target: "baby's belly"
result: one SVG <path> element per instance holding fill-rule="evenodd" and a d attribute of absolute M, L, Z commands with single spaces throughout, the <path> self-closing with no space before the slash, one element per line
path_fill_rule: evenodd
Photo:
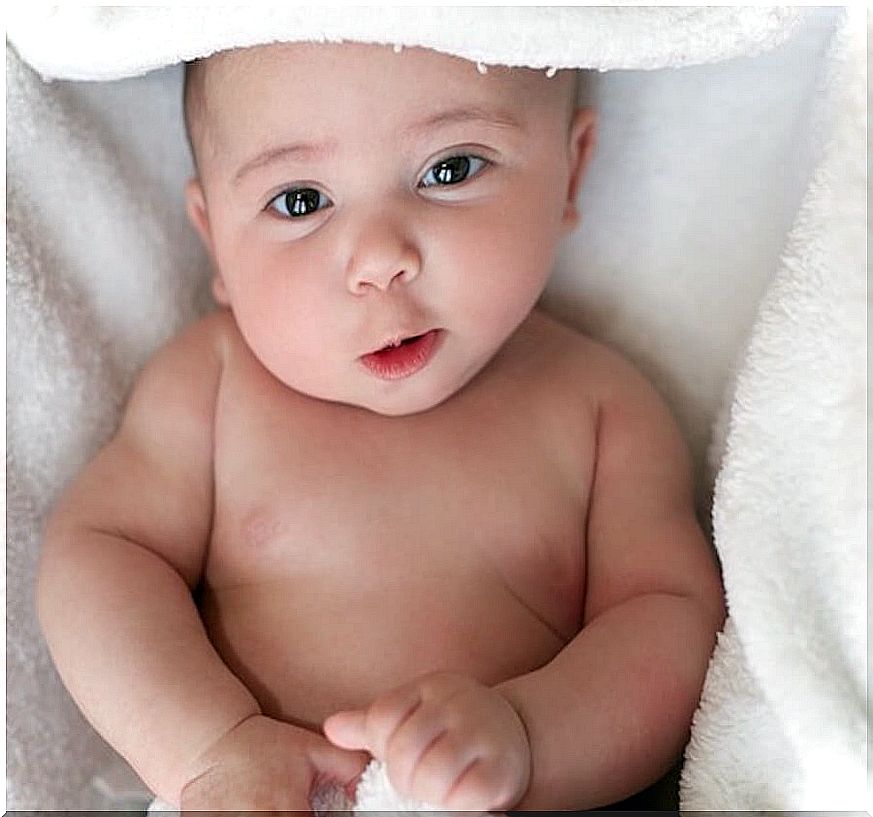
<path fill-rule="evenodd" d="M 266 714 L 318 730 L 325 717 L 339 709 L 366 706 L 380 693 L 430 671 L 445 670 L 466 673 L 489 685 L 530 671 L 550 661 L 567 641 L 496 574 L 483 569 L 478 575 L 460 573 L 448 582 L 445 576 L 425 576 L 402 583 L 385 581 L 381 587 L 348 575 L 318 580 L 286 578 L 204 590 L 200 607 L 210 638 L 226 663 L 250 689 Z"/>

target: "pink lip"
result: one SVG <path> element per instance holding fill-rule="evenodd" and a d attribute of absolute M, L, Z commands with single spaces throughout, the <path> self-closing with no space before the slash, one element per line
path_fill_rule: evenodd
<path fill-rule="evenodd" d="M 439 329 L 428 331 L 414 340 L 403 343 L 399 346 L 387 348 L 364 355 L 359 358 L 363 365 L 373 374 L 382 379 L 391 380 L 406 378 L 423 368 L 432 357 L 442 333 Z"/>

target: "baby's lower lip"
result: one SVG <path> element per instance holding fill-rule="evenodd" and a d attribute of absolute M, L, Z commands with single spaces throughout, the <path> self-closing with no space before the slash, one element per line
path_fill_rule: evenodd
<path fill-rule="evenodd" d="M 435 329 L 406 342 L 397 347 L 390 348 L 361 356 L 360 360 L 367 370 L 381 379 L 390 380 L 402 379 L 410 376 L 424 367 L 432 357 L 442 330 Z"/>

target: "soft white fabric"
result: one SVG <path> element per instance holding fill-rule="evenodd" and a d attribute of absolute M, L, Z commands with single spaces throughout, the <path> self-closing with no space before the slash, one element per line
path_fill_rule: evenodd
<path fill-rule="evenodd" d="M 724 455 L 715 488 L 714 535 L 722 560 L 733 628 L 742 646 L 722 644 L 709 677 L 684 768 L 683 807 L 692 811 L 714 808 L 724 800 L 709 792 L 711 769 L 720 766 L 718 784 L 744 796 L 732 808 L 799 810 L 870 809 L 866 784 L 866 520 L 865 402 L 866 274 L 858 253 L 865 239 L 865 31 L 862 14 L 850 18 L 833 43 L 825 83 L 832 90 L 816 114 L 834 125 L 825 153 L 805 197 L 773 283 L 764 300 L 734 388 Z M 762 705 L 753 711 L 767 718 L 747 731 L 737 729 L 737 713 L 723 706 L 732 684 L 742 683 L 743 653 L 757 688 L 752 694 Z M 744 782 L 757 778 L 759 785 L 744 792 Z M 766 764 L 749 743 L 765 749 Z"/>
<path fill-rule="evenodd" d="M 863 218 L 863 47 L 848 35 L 832 36 L 839 9 L 813 11 L 715 8 L 473 9 L 386 10 L 288 9 L 255 15 L 243 7 L 217 15 L 185 10 L 123 9 L 30 11 L 7 29 L 15 45 L 47 76 L 124 76 L 227 45 L 274 38 L 346 39 L 431 46 L 487 63 L 639 69 L 599 73 L 585 91 L 601 112 L 600 146 L 581 195 L 582 226 L 563 247 L 543 302 L 553 313 L 624 350 L 662 388 L 691 441 L 698 465 L 700 506 L 707 507 L 710 478 L 718 474 L 713 534 L 724 568 L 731 617 L 715 653 L 682 776 L 684 809 L 862 808 L 865 680 L 862 456 L 864 273 Z M 148 797 L 77 714 L 52 670 L 32 615 L 32 581 L 42 519 L 63 484 L 110 433 L 134 373 L 157 343 L 206 308 L 206 262 L 184 220 L 180 187 L 190 167 L 181 130 L 178 67 L 112 83 L 43 82 L 13 54 L 7 54 L 8 484 L 8 807 L 15 809 L 117 808 Z M 710 475 L 702 464 L 716 422 Z"/>
<path fill-rule="evenodd" d="M 98 100 L 89 94 L 99 88 L 61 83 L 46 85 L 12 53 L 7 52 L 7 799 L 8 809 L 105 809 L 119 807 L 119 786 L 96 792 L 90 779 L 111 769 L 110 779 L 119 781 L 109 748 L 86 726 L 54 673 L 34 616 L 33 585 L 42 521 L 62 486 L 110 434 L 134 373 L 155 345 L 204 308 L 205 264 L 195 238 L 187 228 L 179 183 L 189 169 L 176 99 L 166 93 L 166 83 L 157 75 L 131 83 L 105 84 Z"/>
<path fill-rule="evenodd" d="M 119 7 L 70 8 L 17 6 L 8 14 L 7 29 L 21 56 L 45 76 L 72 79 L 112 79 L 135 75 L 183 60 L 204 56 L 218 50 L 279 40 L 354 41 L 429 47 L 485 64 L 521 65 L 539 68 L 655 68 L 698 64 L 762 52 L 784 41 L 802 18 L 803 10 L 787 7 L 706 7 L 619 8 L 606 5 L 599 7 L 393 7 L 388 14 L 384 8 L 318 8 L 290 5 L 259 8 L 254 14 L 249 6 L 223 6 L 219 20 L 209 6 L 141 8 Z"/>

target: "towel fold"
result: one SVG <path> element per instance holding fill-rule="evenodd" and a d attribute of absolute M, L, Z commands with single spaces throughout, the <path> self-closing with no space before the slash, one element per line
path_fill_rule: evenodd
<path fill-rule="evenodd" d="M 205 56 L 218 50 L 280 40 L 326 42 L 351 41 L 428 47 L 486 64 L 521 65 L 538 68 L 650 69 L 700 64 L 764 52 L 783 43 L 803 20 L 806 10 L 789 7 L 635 7 L 473 7 L 315 8 L 289 5 L 259 8 L 255 15 L 248 6 L 223 6 L 218 16 L 211 7 L 194 6 L 69 8 L 19 5 L 7 13 L 7 30 L 21 56 L 45 77 L 102 80 L 133 76 L 183 60 Z"/>
<path fill-rule="evenodd" d="M 865 428 L 866 392 L 865 149 L 866 110 L 865 29 L 863 13 L 850 12 L 833 39 L 817 118 L 832 125 L 824 154 L 791 231 L 774 282 L 765 297 L 734 388 L 713 510 L 714 537 L 722 562 L 731 620 L 713 659 L 684 767 L 682 809 L 860 810 L 869 810 L 866 759 L 866 491 Z"/>

